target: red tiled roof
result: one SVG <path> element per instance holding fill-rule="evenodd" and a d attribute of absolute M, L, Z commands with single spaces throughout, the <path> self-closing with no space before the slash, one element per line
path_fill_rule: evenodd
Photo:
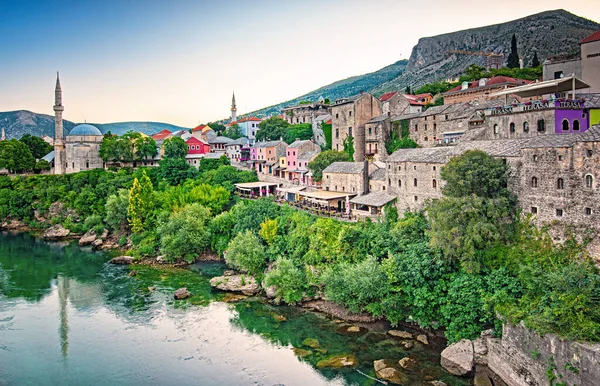
<path fill-rule="evenodd" d="M 202 140 L 195 137 L 190 137 L 187 141 L 186 139 L 186 143 L 200 143 L 207 144 L 206 142 Z"/>
<path fill-rule="evenodd" d="M 152 136 L 153 139 L 163 139 L 173 134 L 168 130 L 166 129 L 161 131 L 160 132 L 153 135 Z"/>
<path fill-rule="evenodd" d="M 206 126 L 207 125 L 200 125 L 192 129 L 192 131 L 199 131 L 203 130 Z"/>
<path fill-rule="evenodd" d="M 256 117 L 245 117 L 247 118 L 243 118 L 237 121 L 236 123 L 246 122 L 247 121 L 261 121 L 261 119 Z"/>
<path fill-rule="evenodd" d="M 590 43 L 590 42 L 599 41 L 600 39 L 600 31 L 598 31 L 596 32 L 582 40 L 579 44 Z"/>
<path fill-rule="evenodd" d="M 485 86 L 489 86 L 502 84 L 506 84 L 506 83 L 518 86 L 532 83 L 534 82 L 526 80 L 520 79 L 516 79 L 511 77 L 503 76 L 496 76 L 487 80 Z M 469 83 L 468 89 L 471 90 L 479 87 L 479 79 Z M 462 90 L 462 85 L 459 85 L 447 91 L 448 92 L 454 92 Z"/>
<path fill-rule="evenodd" d="M 424 98 L 428 99 L 426 98 L 431 98 L 434 96 L 430 93 L 424 93 L 415 95 L 414 94 L 415 98 L 420 99 Z"/>
<path fill-rule="evenodd" d="M 380 97 L 380 101 L 383 102 L 387 101 L 388 100 L 394 96 L 396 93 L 397 95 L 397 91 L 392 91 L 394 92 L 389 92 L 384 94 Z"/>
<path fill-rule="evenodd" d="M 324 123 L 326 124 L 332 124 L 332 119 L 329 119 L 329 120 Z"/>

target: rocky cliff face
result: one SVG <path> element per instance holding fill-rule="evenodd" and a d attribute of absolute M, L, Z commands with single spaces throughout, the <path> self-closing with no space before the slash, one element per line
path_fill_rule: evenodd
<path fill-rule="evenodd" d="M 600 24 L 577 16 L 563 10 L 554 10 L 540 13 L 505 23 L 429 37 L 421 38 L 413 49 L 405 72 L 398 77 L 377 87 L 374 92 L 402 89 L 408 85 L 413 87 L 454 76 L 460 75 L 467 66 L 474 63 L 480 65 L 485 65 L 485 58 L 481 56 L 450 54 L 449 50 L 461 50 L 465 51 L 503 53 L 506 59 L 510 51 L 510 44 L 513 33 L 517 39 L 519 56 L 523 58 L 526 67 L 531 61 L 536 51 L 541 63 L 546 57 L 577 51 L 579 41 L 600 29 Z"/>

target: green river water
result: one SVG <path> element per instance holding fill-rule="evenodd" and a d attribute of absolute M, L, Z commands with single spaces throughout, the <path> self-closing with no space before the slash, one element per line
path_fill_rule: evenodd
<path fill-rule="evenodd" d="M 318 368 L 317 362 L 337 354 L 354 354 L 359 362 L 358 370 L 374 377 L 373 361 L 379 359 L 397 360 L 408 356 L 418 361 L 415 368 L 404 372 L 409 378 L 407 385 L 431 385 L 432 378 L 454 386 L 469 385 L 469 380 L 449 376 L 439 365 L 440 341 L 427 346 L 416 343 L 414 348 L 406 350 L 396 341 L 375 328 L 356 334 L 344 333 L 344 325 L 320 314 L 293 307 L 277 307 L 264 303 L 261 298 L 249 298 L 236 303 L 225 303 L 227 295 L 210 289 L 209 278 L 222 273 L 224 266 L 217 264 L 198 264 L 186 269 L 160 269 L 144 266 L 116 266 L 108 264 L 109 255 L 79 248 L 75 243 L 48 243 L 26 234 L 0 233 L 0 385 L 380 385 L 353 369 Z M 180 301 L 173 300 L 173 290 L 186 286 L 192 294 L 191 298 Z M 302 344 L 308 337 L 319 341 L 318 350 Z M 138 270 L 135 277 L 127 276 L 132 269 Z"/>

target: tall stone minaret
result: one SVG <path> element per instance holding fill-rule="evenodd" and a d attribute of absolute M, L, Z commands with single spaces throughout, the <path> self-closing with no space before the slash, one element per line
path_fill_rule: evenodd
<path fill-rule="evenodd" d="M 233 93 L 231 109 L 231 122 L 235 122 L 237 119 L 237 111 L 235 99 L 235 94 Z"/>
<path fill-rule="evenodd" d="M 55 128 L 54 151 L 54 174 L 65 174 L 66 162 L 65 145 L 63 131 L 63 123 L 62 114 L 64 110 L 62 103 L 62 93 L 58 71 L 55 90 L 55 103 L 54 107 L 55 115 Z"/>
<path fill-rule="evenodd" d="M 6 139 L 5 133 L 5 129 L 3 127 L 1 133 L 0 141 L 5 141 Z"/>

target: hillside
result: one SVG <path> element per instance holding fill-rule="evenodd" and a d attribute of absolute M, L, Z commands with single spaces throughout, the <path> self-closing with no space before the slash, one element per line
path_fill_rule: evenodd
<path fill-rule="evenodd" d="M 54 138 L 54 116 L 44 114 L 40 114 L 24 110 L 18 110 L 20 111 L 0 112 L 0 129 L 4 127 L 7 139 L 15 138 L 19 138 L 27 133 L 37 136 L 47 135 Z M 90 123 L 95 126 L 103 133 L 110 131 L 114 134 L 121 135 L 130 130 L 142 132 L 149 135 L 154 134 L 165 129 L 172 131 L 189 129 L 169 124 L 154 122 L 121 122 L 102 124 Z M 64 133 L 67 134 L 77 124 L 67 120 L 63 120 Z"/>
<path fill-rule="evenodd" d="M 519 55 L 523 57 L 526 66 L 530 63 L 536 50 L 541 62 L 547 57 L 579 50 L 578 42 L 587 36 L 600 29 L 600 24 L 575 15 L 563 10 L 554 10 L 536 14 L 509 22 L 423 38 L 414 46 L 409 61 L 403 60 L 372 73 L 339 81 L 289 101 L 253 112 L 247 115 L 275 114 L 281 112 L 283 107 L 296 104 L 302 100 L 316 101 L 321 95 L 332 100 L 357 94 L 360 90 L 378 95 L 390 90 L 403 90 L 408 86 L 414 89 L 424 84 L 458 75 L 471 64 L 485 65 L 485 57 L 464 55 L 448 54 L 448 50 L 480 51 L 502 53 L 507 57 L 510 50 L 510 41 L 513 34 L 517 37 Z"/>
<path fill-rule="evenodd" d="M 409 60 L 401 60 L 377 71 L 363 75 L 351 77 L 346 79 L 335 82 L 306 94 L 285 102 L 258 110 L 245 115 L 246 116 L 279 114 L 284 107 L 295 105 L 304 100 L 317 101 L 320 97 L 329 98 L 332 102 L 336 99 L 360 93 L 360 91 L 368 92 L 378 86 L 394 79 L 403 73 Z"/>

